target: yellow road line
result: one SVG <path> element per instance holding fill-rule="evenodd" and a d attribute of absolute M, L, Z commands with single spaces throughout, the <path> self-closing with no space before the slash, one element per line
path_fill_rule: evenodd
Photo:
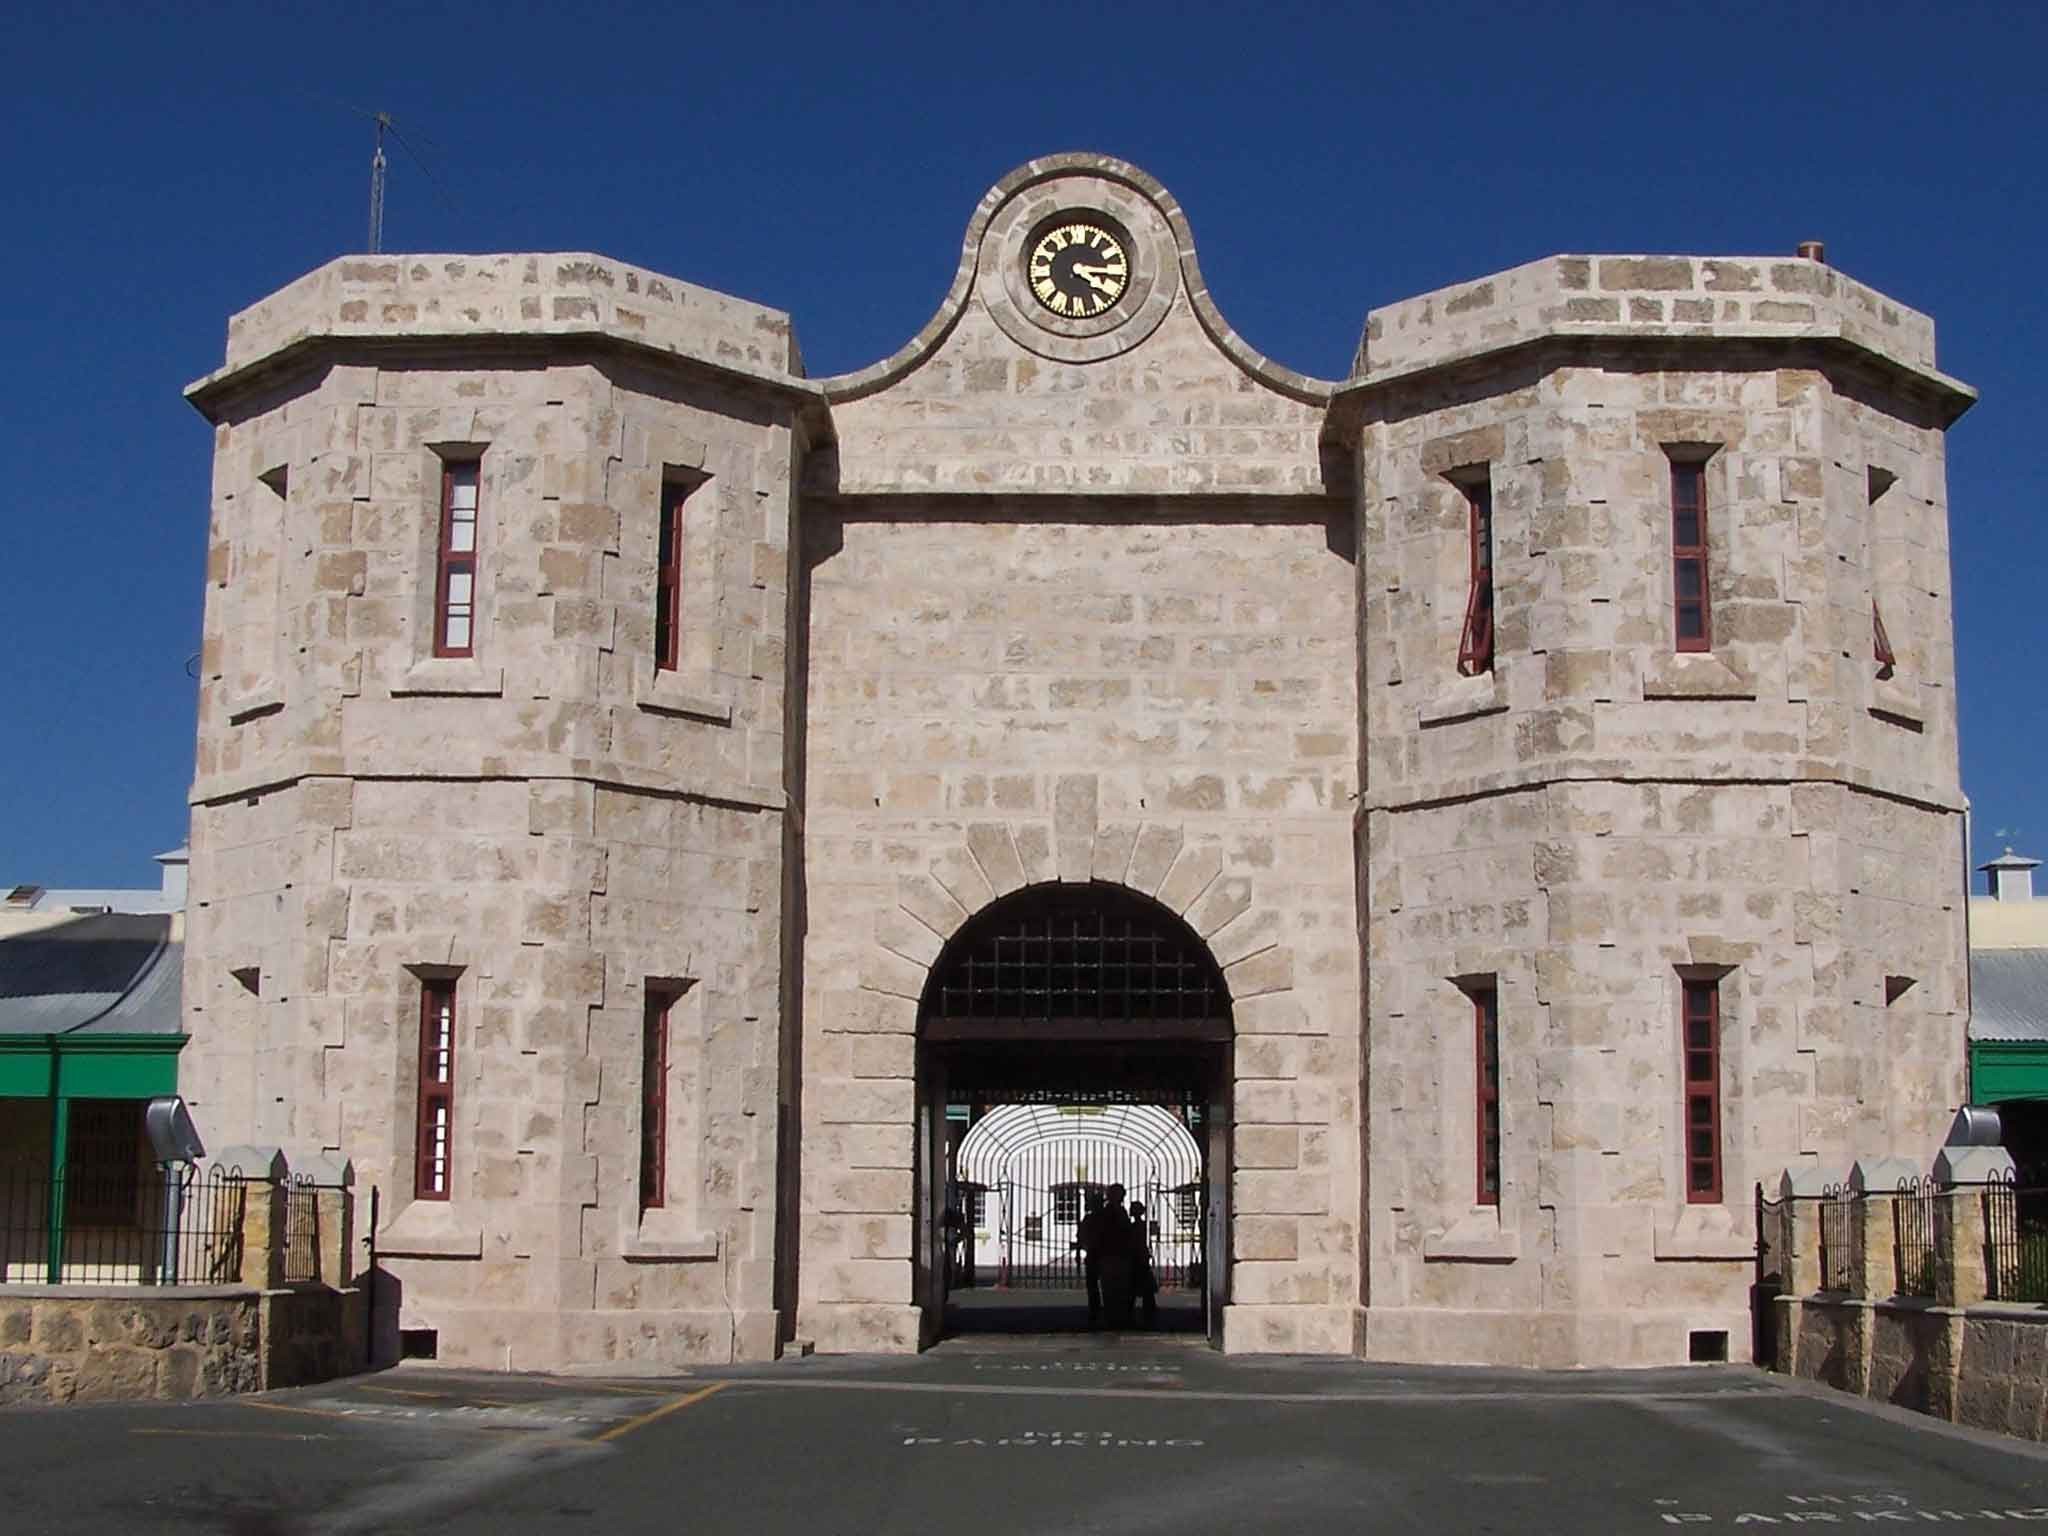
<path fill-rule="evenodd" d="M 360 1416 L 338 1410 L 310 1407 L 245 1398 L 238 1401 L 238 1405 L 266 1410 L 364 1422 Z"/>
<path fill-rule="evenodd" d="M 729 1382 L 718 1382 L 672 1400 L 648 1412 L 617 1424 L 595 1436 L 596 1442 L 606 1442 L 623 1436 L 656 1421 L 683 1410 L 733 1384 Z"/>

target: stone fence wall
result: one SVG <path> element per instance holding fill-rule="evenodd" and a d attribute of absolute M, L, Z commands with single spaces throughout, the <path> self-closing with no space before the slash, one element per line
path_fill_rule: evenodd
<path fill-rule="evenodd" d="M 1892 1190 L 1847 1186 L 1821 1194 L 1797 1192 L 1788 1181 L 1783 1200 L 1764 1207 L 1767 1328 L 1773 1369 L 1962 1424 L 2038 1440 L 2048 1439 L 2048 1303 L 2011 1299 L 2018 1255 L 2000 1242 L 2020 1237 L 2010 1218 L 2011 1186 L 1963 1184 Z"/>
<path fill-rule="evenodd" d="M 0 1286 L 0 1407 L 29 1403 L 211 1397 L 311 1383 L 364 1368 L 370 1287 L 355 1253 L 353 1174 L 346 1164 L 293 1174 L 281 1152 L 252 1160 L 242 1156 L 239 1206 L 240 1272 L 234 1284 L 161 1286 L 86 1284 Z"/>

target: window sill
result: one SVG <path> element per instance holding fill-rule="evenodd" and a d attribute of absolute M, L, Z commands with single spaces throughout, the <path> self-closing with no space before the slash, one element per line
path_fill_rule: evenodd
<path fill-rule="evenodd" d="M 391 697 L 424 696 L 503 696 L 503 667 L 485 667 L 474 658 L 450 657 L 428 657 L 415 662 L 400 681 L 390 687 Z"/>
<path fill-rule="evenodd" d="M 402 1209 L 384 1229 L 375 1235 L 376 1254 L 380 1257 L 480 1259 L 482 1252 L 481 1226 L 458 1220 L 449 1202 L 415 1199 Z"/>
<path fill-rule="evenodd" d="M 1874 679 L 1869 710 L 1875 718 L 1916 731 L 1924 728 L 1926 712 L 1919 685 L 1894 679 Z"/>
<path fill-rule="evenodd" d="M 1671 699 L 1719 699 L 1737 701 L 1753 701 L 1757 695 L 1756 682 L 1721 657 L 1709 652 L 1672 653 L 1658 657 L 1646 666 L 1643 681 L 1643 695 L 1646 700 Z"/>
<path fill-rule="evenodd" d="M 716 683 L 710 674 L 683 674 L 664 669 L 657 670 L 641 662 L 634 670 L 633 702 L 639 709 L 652 713 L 696 719 L 719 725 L 731 725 L 733 709 L 730 700 L 720 697 Z"/>
<path fill-rule="evenodd" d="M 243 693 L 229 695 L 224 703 L 229 724 L 238 725 L 259 717 L 281 710 L 284 705 L 283 689 L 277 682 L 265 682 Z"/>
<path fill-rule="evenodd" d="M 1742 1230 L 1733 1211 L 1725 1205 L 1691 1204 L 1682 1207 L 1667 1223 L 1660 1223 L 1654 1230 L 1653 1256 L 1658 1261 L 1755 1261 L 1757 1250 L 1755 1237 Z"/>
<path fill-rule="evenodd" d="M 637 1228 L 622 1238 L 620 1256 L 628 1262 L 714 1262 L 721 1252 L 719 1233 L 696 1231 L 688 1227 L 679 1213 L 662 1210 L 650 1210 L 639 1214 Z"/>
<path fill-rule="evenodd" d="M 1429 727 L 1504 712 L 1508 707 L 1501 674 L 1497 669 L 1469 677 L 1458 677 L 1442 686 L 1418 711 L 1418 727 Z"/>
<path fill-rule="evenodd" d="M 1443 1233 L 1425 1236 L 1423 1250 L 1424 1262 L 1510 1263 L 1520 1258 L 1519 1232 L 1502 1229 L 1498 1206 L 1476 1206 Z"/>

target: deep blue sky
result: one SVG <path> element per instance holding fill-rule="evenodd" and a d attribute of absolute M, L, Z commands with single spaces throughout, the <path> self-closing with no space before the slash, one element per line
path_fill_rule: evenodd
<path fill-rule="evenodd" d="M 988 184 L 1026 158 L 1075 147 L 1119 154 L 1157 175 L 1186 206 L 1214 295 L 1242 335 L 1278 360 L 1323 377 L 1344 373 L 1368 307 L 1559 251 L 1778 253 L 1822 237 L 1834 265 L 1937 318 L 1941 364 L 1985 397 L 1949 436 L 1965 787 L 1974 800 L 1979 857 L 2005 837 L 2048 855 L 2048 812 L 2036 789 L 2044 742 L 2040 443 L 2048 408 L 2042 124 L 2048 7 L 2039 4 L 1303 5 L 1148 7 L 1126 3 L 891 6 L 419 4 L 9 8 L 0 114 L 0 433 L 14 506 L 1 585 L 13 663 L 0 755 L 0 880 L 153 885 L 149 855 L 184 837 L 209 481 L 210 433 L 179 390 L 220 362 L 226 316 L 322 261 L 363 247 L 370 127 L 340 103 L 390 110 L 428 156 L 444 195 L 399 151 L 387 202 L 386 247 L 424 251 L 593 250 L 791 311 L 814 375 L 882 358 L 928 319 L 953 270 L 965 221 Z"/>

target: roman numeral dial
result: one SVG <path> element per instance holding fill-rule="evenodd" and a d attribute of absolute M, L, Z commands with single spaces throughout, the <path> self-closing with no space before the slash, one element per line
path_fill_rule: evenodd
<path fill-rule="evenodd" d="M 1084 217 L 1045 228 L 1026 256 L 1026 273 L 1030 290 L 1042 306 L 1055 315 L 1071 319 L 1091 319 L 1108 311 L 1121 299 L 1130 282 L 1129 259 L 1122 240 L 1103 225 Z"/>

